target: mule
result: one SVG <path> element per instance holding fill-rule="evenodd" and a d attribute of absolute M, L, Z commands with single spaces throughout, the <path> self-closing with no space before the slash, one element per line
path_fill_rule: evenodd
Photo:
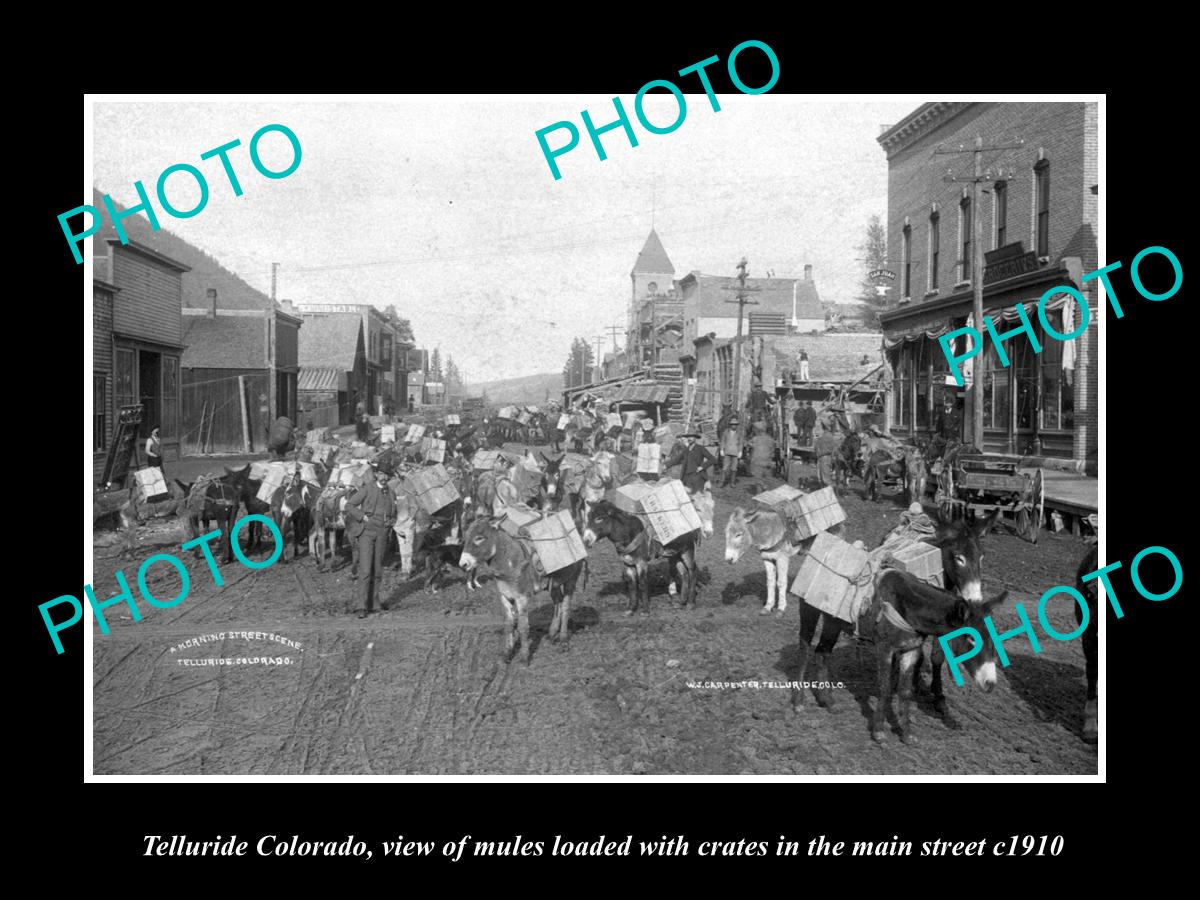
<path fill-rule="evenodd" d="M 565 503 L 570 505 L 569 491 L 567 487 L 567 470 L 562 465 L 565 455 L 552 459 L 540 452 L 541 457 L 545 464 L 542 470 L 538 487 L 537 508 L 544 512 L 557 511 Z"/>
<path fill-rule="evenodd" d="M 984 603 L 970 603 L 955 593 L 930 585 L 914 576 L 898 570 L 887 570 L 877 578 L 872 610 L 880 610 L 875 630 L 879 698 L 871 721 L 871 735 L 876 742 L 882 741 L 886 716 L 890 708 L 893 689 L 900 695 L 899 724 L 901 740 L 906 744 L 915 741 L 911 728 L 911 702 L 924 640 L 932 637 L 940 647 L 939 636 L 963 627 L 973 627 L 979 635 L 987 632 L 983 620 L 1007 599 L 1007 592 Z M 982 640 L 981 651 L 965 660 L 965 669 L 977 686 L 990 693 L 996 682 L 996 648 L 990 640 Z M 956 656 L 967 654 L 976 640 L 968 635 L 958 635 L 950 641 Z M 804 681 L 803 668 L 798 680 Z"/>
<path fill-rule="evenodd" d="M 225 476 L 204 478 L 188 486 L 187 499 L 188 522 L 190 538 L 195 539 L 202 533 L 199 526 L 203 523 L 203 533 L 207 533 L 210 521 L 216 520 L 221 533 L 226 563 L 233 563 L 233 552 L 231 536 L 231 528 L 243 495 L 246 480 L 249 470 L 249 466 L 235 472 L 228 472 Z M 201 547 L 195 547 L 194 552 L 198 558 L 202 555 Z M 183 483 L 175 480 L 182 487 Z"/>
<path fill-rule="evenodd" d="M 786 611 L 790 559 L 810 546 L 814 538 L 795 540 L 791 529 L 783 514 L 773 509 L 758 509 L 750 513 L 738 506 L 727 521 L 725 535 L 726 543 L 725 558 L 728 563 L 735 564 L 745 552 L 753 548 L 758 550 L 766 571 L 767 587 L 766 601 L 759 613 L 764 615 L 774 610 L 780 616 Z M 841 533 L 841 525 L 830 530 L 836 534 Z"/>
<path fill-rule="evenodd" d="M 927 542 L 939 547 L 942 556 L 943 578 L 946 589 L 976 606 L 982 603 L 982 537 L 992 525 L 999 512 L 994 512 L 988 519 L 974 527 L 961 521 L 939 522 L 934 535 Z M 816 647 L 818 669 L 817 686 L 814 690 L 819 705 L 832 710 L 835 706 L 834 697 L 827 686 L 831 681 L 829 674 L 829 659 L 842 633 L 853 632 L 854 624 L 825 613 L 800 597 L 800 614 L 799 645 L 801 674 L 798 680 L 803 681 L 810 651 L 819 626 L 820 639 Z M 934 640 L 931 652 L 931 693 L 936 710 L 948 727 L 957 727 L 946 702 L 942 682 L 944 654 L 939 643 Z M 924 661 L 924 654 L 919 654 L 915 662 L 914 684 L 921 685 L 919 674 Z M 804 692 L 793 690 L 793 706 L 803 702 Z"/>
<path fill-rule="evenodd" d="M 861 442 L 860 458 L 866 498 L 872 501 L 878 501 L 880 484 L 903 484 L 905 505 L 921 501 L 925 494 L 928 472 L 924 456 L 918 447 L 904 445 L 889 437 L 868 432 Z"/>
<path fill-rule="evenodd" d="M 354 490 L 343 485 L 327 485 L 318 496 L 313 508 L 313 521 L 309 536 L 309 556 L 315 560 L 318 571 L 324 571 L 326 558 L 336 559 L 338 549 L 344 537 L 346 525 L 345 510 L 346 502 Z M 356 575 L 358 567 L 358 549 L 356 541 L 349 541 L 352 555 L 352 573 Z"/>
<path fill-rule="evenodd" d="M 537 570 L 532 552 L 527 545 L 506 533 L 491 520 L 479 518 L 472 523 L 465 536 L 459 565 L 467 571 L 473 571 L 482 564 L 486 564 L 494 576 L 506 619 L 506 624 L 501 656 L 506 663 L 510 662 L 519 643 L 521 662 L 528 664 L 531 651 L 529 636 L 528 605 L 538 592 L 549 591 L 555 607 L 547 636 L 556 643 L 569 640 L 569 623 L 570 603 L 582 573 L 586 590 L 587 559 L 580 560 L 549 575 L 542 574 Z"/>
<path fill-rule="evenodd" d="M 284 544 L 280 551 L 280 562 L 287 562 L 286 546 L 288 529 L 291 525 L 293 540 L 293 559 L 299 556 L 301 545 L 306 543 L 321 492 L 320 488 L 303 480 L 301 470 L 298 465 L 291 478 L 285 482 L 275 494 L 270 505 L 272 517 L 278 528 Z"/>
<path fill-rule="evenodd" d="M 660 558 L 667 560 L 671 567 L 673 584 L 678 575 L 678 605 L 695 607 L 698 581 L 695 551 L 700 534 L 699 530 L 689 532 L 664 545 L 647 530 L 638 516 L 626 513 L 608 501 L 600 500 L 590 509 L 583 536 L 585 546 L 590 547 L 602 539 L 610 539 L 623 565 L 628 594 L 628 607 L 623 615 L 632 616 L 636 611 L 647 617 L 650 609 L 649 568 L 651 562 Z"/>

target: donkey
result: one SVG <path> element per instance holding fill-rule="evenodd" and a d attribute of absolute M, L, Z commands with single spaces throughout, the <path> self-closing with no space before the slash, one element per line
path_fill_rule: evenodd
<path fill-rule="evenodd" d="M 563 468 L 562 464 L 565 459 L 565 454 L 553 459 L 547 457 L 543 451 L 540 455 L 545 464 L 543 469 L 538 487 L 537 507 L 544 512 L 556 511 L 565 503 L 570 503 L 569 491 L 567 485 L 567 469 Z"/>
<path fill-rule="evenodd" d="M 725 531 L 726 545 L 725 558 L 728 563 L 735 564 L 746 551 L 753 548 L 758 550 L 766 571 L 767 585 L 766 601 L 760 612 L 762 616 L 774 610 L 780 616 L 786 611 L 790 558 L 811 546 L 813 538 L 800 541 L 794 540 L 790 527 L 783 514 L 773 509 L 759 509 L 749 513 L 739 506 L 730 516 Z M 836 534 L 841 532 L 841 525 L 830 530 Z"/>
<path fill-rule="evenodd" d="M 570 603 L 582 573 L 586 590 L 587 559 L 580 560 L 549 575 L 540 574 L 536 569 L 531 550 L 524 543 L 509 535 L 490 520 L 479 518 L 472 523 L 466 534 L 459 565 L 471 573 L 481 564 L 487 564 L 495 579 L 506 618 L 505 634 L 500 657 L 506 662 L 510 662 L 519 639 L 521 662 L 528 664 L 531 650 L 529 639 L 528 605 L 538 592 L 549 591 L 555 606 L 548 635 L 555 642 L 568 640 Z"/>
<path fill-rule="evenodd" d="M 872 611 L 879 610 L 875 629 L 879 698 L 871 723 L 872 739 L 882 741 L 886 716 L 891 704 L 893 686 L 896 682 L 900 699 L 899 723 L 901 740 L 907 744 L 916 740 L 911 730 L 910 706 L 924 639 L 932 637 L 940 647 L 939 636 L 966 626 L 981 634 L 985 631 L 984 618 L 992 614 L 993 609 L 1006 600 L 1007 592 L 981 604 L 971 603 L 952 592 L 930 585 L 907 573 L 889 569 L 878 576 Z M 965 667 L 978 687 L 990 692 L 996 684 L 996 649 L 991 641 L 982 641 L 982 650 L 965 661 Z M 965 654 L 976 639 L 961 634 L 950 641 L 956 655 Z"/>
<path fill-rule="evenodd" d="M 354 490 L 342 485 L 327 485 L 319 495 L 313 507 L 313 521 L 309 536 L 309 556 L 316 560 L 317 571 L 324 571 L 326 558 L 336 558 L 338 548 L 345 531 L 346 524 L 344 512 L 346 501 Z M 356 574 L 358 567 L 358 553 L 357 542 L 350 541 L 352 556 L 352 573 Z"/>
<path fill-rule="evenodd" d="M 203 478 L 187 487 L 187 507 L 190 538 L 194 539 L 199 536 L 201 522 L 206 533 L 211 519 L 217 521 L 225 548 L 225 563 L 233 563 L 233 551 L 231 537 L 231 529 L 243 492 L 244 486 L 249 470 L 249 466 L 235 472 L 229 472 L 224 476 Z M 202 551 L 198 546 L 193 552 L 199 557 Z M 179 486 L 184 487 L 183 483 L 175 480 Z"/>
<path fill-rule="evenodd" d="M 281 550 L 281 562 L 287 562 L 286 549 L 286 535 L 290 523 L 293 534 L 293 559 L 299 556 L 301 544 L 307 541 L 308 536 L 321 493 L 319 488 L 303 480 L 301 470 L 298 465 L 291 478 L 282 485 L 271 501 L 271 514 L 284 540 L 284 546 Z"/>
<path fill-rule="evenodd" d="M 648 532 L 639 517 L 624 512 L 608 501 L 602 500 L 591 507 L 583 537 L 585 545 L 590 548 L 599 540 L 605 538 L 611 540 L 624 566 L 629 605 L 623 615 L 630 616 L 639 611 L 644 616 L 649 616 L 649 564 L 660 557 L 671 563 L 673 584 L 678 575 L 678 593 L 681 599 L 675 605 L 695 607 L 697 588 L 697 569 L 695 551 L 700 535 L 700 530 L 689 532 L 664 545 Z"/>

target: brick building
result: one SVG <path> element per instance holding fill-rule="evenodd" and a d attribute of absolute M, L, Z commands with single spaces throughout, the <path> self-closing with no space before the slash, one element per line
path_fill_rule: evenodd
<path fill-rule="evenodd" d="M 1066 457 L 1094 467 L 1097 450 L 1097 282 L 1081 283 L 1082 275 L 1097 268 L 1097 111 L 1095 103 L 926 103 L 877 138 L 888 160 L 888 247 L 898 274 L 899 305 L 880 316 L 894 384 L 889 396 L 888 421 L 892 430 L 904 436 L 930 432 L 945 390 L 962 395 L 964 421 L 972 422 L 969 392 L 947 385 L 948 364 L 936 338 L 968 323 L 973 301 L 972 218 L 979 216 L 984 247 L 983 306 L 1001 334 L 1020 324 L 1014 307 L 1022 303 L 1034 325 L 1043 352 L 1035 354 L 1025 334 L 1003 343 L 1011 364 L 1002 367 L 990 339 L 968 374 L 981 380 L 984 411 L 984 451 Z M 1057 285 L 1072 285 L 1086 297 L 1093 313 L 1087 331 L 1069 345 L 1049 338 L 1039 324 L 1035 306 L 1044 292 Z M 983 184 L 977 209 L 972 208 L 971 185 L 943 181 L 948 167 L 961 176 L 973 173 L 972 155 L 934 155 L 937 148 L 973 147 L 977 134 L 986 143 L 1024 141 L 1020 148 L 985 152 L 983 169 L 1003 172 L 1004 179 Z M 1078 321 L 1077 305 L 1064 294 L 1047 303 L 1049 323 L 1060 333 L 1075 330 L 1063 325 L 1063 314 Z"/>

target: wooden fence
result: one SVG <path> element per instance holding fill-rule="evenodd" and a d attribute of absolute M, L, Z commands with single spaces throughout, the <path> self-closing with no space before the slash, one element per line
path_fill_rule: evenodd
<path fill-rule="evenodd" d="M 249 438 L 251 452 L 262 452 L 265 448 L 267 423 L 260 409 L 259 396 L 267 392 L 269 384 L 267 375 L 261 371 L 239 376 L 224 374 L 210 378 L 214 370 L 194 369 L 184 371 L 182 390 L 183 431 L 180 450 L 183 455 L 219 452 L 241 452 L 245 450 L 245 437 Z M 247 396 L 241 394 L 243 385 Z"/>

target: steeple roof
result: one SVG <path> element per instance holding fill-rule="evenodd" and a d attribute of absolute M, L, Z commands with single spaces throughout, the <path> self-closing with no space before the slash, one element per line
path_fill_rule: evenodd
<path fill-rule="evenodd" d="M 654 274 L 674 274 L 675 270 L 669 259 L 660 239 L 655 230 L 652 228 L 638 257 L 631 275 L 639 273 Z"/>

